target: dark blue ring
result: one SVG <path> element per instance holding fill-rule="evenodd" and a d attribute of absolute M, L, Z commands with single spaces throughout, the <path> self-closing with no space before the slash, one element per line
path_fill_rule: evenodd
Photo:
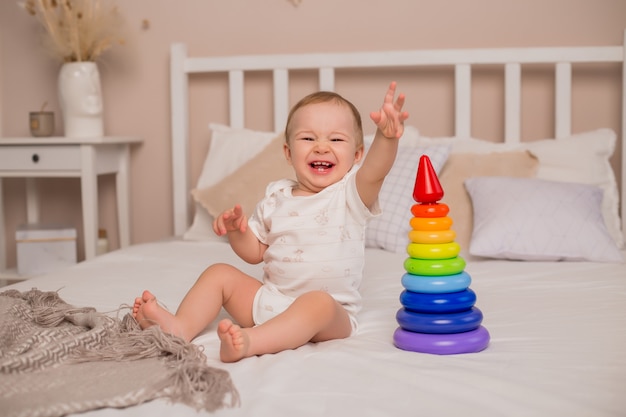
<path fill-rule="evenodd" d="M 433 294 L 421 293 L 404 290 L 400 295 L 400 303 L 408 310 L 420 313 L 455 313 L 470 309 L 476 303 L 476 296 L 475 292 L 468 288 L 461 291 L 449 293 Z"/>
<path fill-rule="evenodd" d="M 479 327 L 482 322 L 483 316 L 482 312 L 475 306 L 470 309 L 462 312 L 447 314 L 436 314 L 418 313 L 402 308 L 396 313 L 396 320 L 402 329 L 412 332 L 426 333 L 433 334 L 458 333 L 470 331 Z"/>

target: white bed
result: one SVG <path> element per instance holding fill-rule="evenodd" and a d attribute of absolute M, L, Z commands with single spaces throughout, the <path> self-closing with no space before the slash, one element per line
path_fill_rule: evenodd
<path fill-rule="evenodd" d="M 571 67 L 580 62 L 624 63 L 622 47 L 428 51 L 255 57 L 187 58 L 184 45 L 172 46 L 172 108 L 175 233 L 179 238 L 132 246 L 58 272 L 6 287 L 16 289 L 57 290 L 68 303 L 110 313 L 148 288 L 173 312 L 200 272 L 213 262 L 231 262 L 260 277 L 261 268 L 240 262 L 225 242 L 206 234 L 209 212 L 230 198 L 253 198 L 251 192 L 229 197 L 219 193 L 235 182 L 242 185 L 266 179 L 237 177 L 251 167 L 260 173 L 258 154 L 274 143 L 275 133 L 244 130 L 244 70 L 273 70 L 274 122 L 278 132 L 287 116 L 290 69 L 319 68 L 319 88 L 334 89 L 334 68 L 454 66 L 456 83 L 455 138 L 424 138 L 414 127 L 407 128 L 402 156 L 415 159 L 409 148 L 431 152 L 445 191 L 450 187 L 451 212 L 467 264 L 465 270 L 472 276 L 471 289 L 479 296 L 476 305 L 484 314 L 483 324 L 491 336 L 489 346 L 481 352 L 458 355 L 436 355 L 400 350 L 392 345 L 406 255 L 393 246 L 405 235 L 379 233 L 396 227 L 393 217 L 372 228 L 362 289 L 363 300 L 359 334 L 348 339 L 307 345 L 296 350 L 224 364 L 219 361 L 215 325 L 193 341 L 204 347 L 210 365 L 228 370 L 241 398 L 240 406 L 216 411 L 217 416 L 395 416 L 399 415 L 484 416 L 623 416 L 626 408 L 626 264 L 619 262 L 625 251 L 618 248 L 623 237 L 615 201 L 606 201 L 608 195 L 626 195 L 625 145 L 622 149 L 621 191 L 607 163 L 616 136 L 603 128 L 570 137 Z M 516 170 L 523 192 L 554 180 L 574 182 L 574 193 L 588 193 L 600 186 L 604 193 L 587 194 L 583 222 L 563 206 L 557 211 L 558 230 L 577 237 L 542 246 L 520 233 L 531 227 L 527 223 L 517 229 L 517 238 L 497 236 L 513 219 L 502 220 L 501 213 L 484 212 L 513 197 L 495 192 L 496 198 L 476 213 L 485 223 L 470 243 L 476 252 L 491 255 L 481 258 L 469 253 L 471 215 L 461 212 L 469 204 L 458 195 L 462 180 L 451 174 L 508 177 L 507 169 Z M 189 181 L 188 74 L 229 71 L 231 127 L 212 125 L 212 145 L 200 178 Z M 520 142 L 520 70 L 522 63 L 556 63 L 556 139 L 529 146 Z M 471 64 L 505 64 L 506 144 L 493 145 L 470 139 Z M 109 408 L 87 412 L 85 416 L 196 416 L 198 412 L 186 406 L 158 400 L 126 409 Z M 414 181 L 414 168 L 402 166 L 393 176 L 403 193 Z M 493 160 L 511 158 L 510 163 L 489 165 Z M 475 204 L 491 197 L 485 196 L 472 195 Z M 547 230 L 539 230 L 540 242 L 545 242 Z M 594 169 L 575 169 L 581 161 Z M 365 123 L 369 109 L 361 109 Z M 519 183 L 505 182 L 505 190 Z M 555 193 L 552 187 L 540 199 Z M 380 197 L 392 199 L 394 191 Z M 523 199 L 539 198 L 531 193 Z"/>

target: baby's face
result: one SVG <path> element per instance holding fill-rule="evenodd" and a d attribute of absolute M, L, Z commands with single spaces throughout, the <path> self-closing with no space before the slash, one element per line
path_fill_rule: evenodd
<path fill-rule="evenodd" d="M 332 102 L 326 102 L 306 105 L 295 112 L 291 122 L 289 142 L 285 146 L 285 156 L 294 169 L 299 186 L 293 191 L 294 195 L 304 195 L 313 194 L 341 180 L 356 162 L 360 160 L 363 154 L 363 146 L 357 143 L 357 135 L 354 117 L 349 108 L 345 105 Z"/>

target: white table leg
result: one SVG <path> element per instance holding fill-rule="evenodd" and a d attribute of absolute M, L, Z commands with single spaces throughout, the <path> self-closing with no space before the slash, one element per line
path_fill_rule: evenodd
<path fill-rule="evenodd" d="M 2 184 L 3 180 L 0 176 L 0 271 L 6 270 L 6 258 L 7 240 L 5 224 L 4 217 L 3 190 Z"/>
<path fill-rule="evenodd" d="M 96 250 L 98 227 L 98 195 L 95 150 L 93 146 L 81 145 L 82 168 L 81 179 L 81 191 L 85 255 L 86 260 L 96 257 Z"/>
<path fill-rule="evenodd" d="M 129 181 L 130 159 L 130 152 L 129 145 L 122 145 L 118 158 L 118 171 L 116 175 L 116 188 L 118 220 L 118 227 L 120 247 L 126 247 L 130 245 L 130 188 Z"/>
<path fill-rule="evenodd" d="M 26 198 L 27 220 L 27 224 L 34 224 L 39 223 L 39 196 L 37 190 L 36 182 L 36 178 L 32 178 L 28 177 L 30 178 L 26 178 Z"/>

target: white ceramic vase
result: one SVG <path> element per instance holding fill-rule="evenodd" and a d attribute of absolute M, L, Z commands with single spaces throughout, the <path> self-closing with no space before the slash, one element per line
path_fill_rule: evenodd
<path fill-rule="evenodd" d="M 65 137 L 78 138 L 100 137 L 104 135 L 103 122 L 103 106 L 99 71 L 96 62 L 86 61 L 82 62 L 72 62 L 63 64 L 60 71 L 58 81 L 59 99 L 63 118 Z"/>

